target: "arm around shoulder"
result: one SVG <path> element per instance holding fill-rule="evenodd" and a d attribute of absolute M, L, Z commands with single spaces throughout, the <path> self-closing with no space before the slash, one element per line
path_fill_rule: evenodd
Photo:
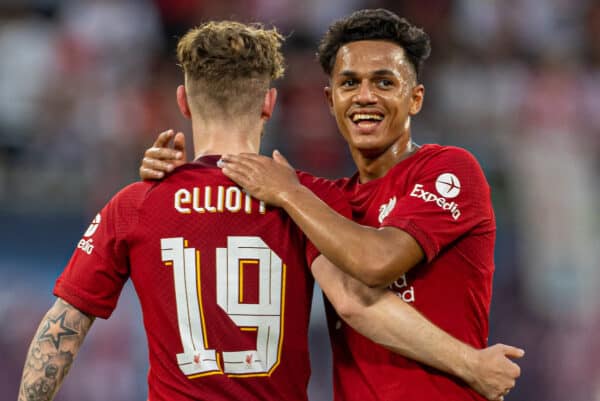
<path fill-rule="evenodd" d="M 463 380 L 471 387 L 489 400 L 498 400 L 500 396 L 515 386 L 515 381 L 520 374 L 520 368 L 509 358 L 521 358 L 524 351 L 511 346 L 497 345 L 481 350 L 476 349 L 452 336 L 431 322 L 414 308 L 386 289 L 368 287 L 343 272 L 321 255 L 311 264 L 314 277 L 340 317 L 355 330 L 375 342 L 396 353 L 455 376 Z"/>
<path fill-rule="evenodd" d="M 307 188 L 299 185 L 295 190 L 285 194 L 282 205 L 285 210 L 305 233 L 322 254 L 343 271 L 369 287 L 384 287 L 392 283 L 417 264 L 424 258 L 424 252 L 416 239 L 403 230 L 393 227 L 386 227 L 376 228 L 359 224 L 339 214 L 330 208 Z"/>

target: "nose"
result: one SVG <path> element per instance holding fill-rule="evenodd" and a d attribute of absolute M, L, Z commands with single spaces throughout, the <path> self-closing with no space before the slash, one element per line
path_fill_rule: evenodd
<path fill-rule="evenodd" d="M 376 97 L 370 86 L 368 81 L 363 81 L 360 85 L 357 92 L 353 98 L 353 102 L 360 105 L 372 104 L 377 102 Z"/>

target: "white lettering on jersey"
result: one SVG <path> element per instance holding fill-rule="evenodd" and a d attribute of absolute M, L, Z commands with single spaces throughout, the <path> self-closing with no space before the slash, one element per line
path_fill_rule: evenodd
<path fill-rule="evenodd" d="M 91 237 L 96 231 L 101 221 L 101 215 L 97 214 L 83 235 L 83 237 Z"/>
<path fill-rule="evenodd" d="M 449 203 L 446 198 L 442 197 L 430 192 L 425 191 L 422 184 L 416 184 L 410 194 L 411 197 L 415 197 L 422 200 L 427 203 L 433 202 L 439 207 L 444 210 L 449 211 L 452 216 L 454 220 L 458 220 L 461 214 L 459 209 L 459 205 L 453 201 Z M 457 195 L 457 192 L 453 197 Z"/>
<path fill-rule="evenodd" d="M 82 238 L 78 243 L 76 247 L 82 250 L 90 256 L 94 248 L 93 241 L 93 239 L 86 240 Z"/>
<path fill-rule="evenodd" d="M 379 213 L 378 220 L 381 225 L 383 221 L 390 213 L 394 208 L 396 204 L 396 198 L 395 196 L 391 198 L 390 198 L 388 202 L 389 203 L 382 204 L 379 208 Z"/>
<path fill-rule="evenodd" d="M 101 215 L 98 213 L 93 220 L 90 225 L 84 233 L 82 239 L 78 242 L 77 247 L 86 253 L 86 254 L 91 255 L 94 248 L 93 239 L 88 237 L 93 236 L 97 230 L 101 222 Z"/>
<path fill-rule="evenodd" d="M 208 185 L 203 187 L 195 187 L 190 190 L 185 188 L 181 188 L 176 191 L 174 195 L 174 207 L 176 211 L 183 214 L 198 213 L 220 213 L 225 212 L 236 213 L 242 210 L 248 214 L 253 213 L 253 208 L 252 199 L 249 194 L 243 193 L 239 187 L 233 186 L 226 187 L 222 186 L 212 187 Z M 266 204 L 261 200 L 259 203 L 258 211 L 261 215 L 266 213 Z"/>

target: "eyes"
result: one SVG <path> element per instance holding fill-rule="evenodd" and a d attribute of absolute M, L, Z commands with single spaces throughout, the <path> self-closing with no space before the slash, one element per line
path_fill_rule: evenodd
<path fill-rule="evenodd" d="M 394 82 L 392 80 L 383 78 L 377 81 L 377 86 L 383 89 L 386 89 L 391 87 L 394 86 Z"/>
<path fill-rule="evenodd" d="M 356 86 L 358 83 L 358 81 L 354 79 L 346 79 L 342 81 L 340 86 L 346 88 L 350 88 Z"/>
<path fill-rule="evenodd" d="M 395 82 L 393 80 L 386 78 L 375 78 L 370 82 L 377 88 L 384 90 L 392 89 L 395 85 Z M 354 89 L 360 85 L 360 80 L 353 78 L 346 78 L 340 82 L 340 87 L 347 89 Z"/>

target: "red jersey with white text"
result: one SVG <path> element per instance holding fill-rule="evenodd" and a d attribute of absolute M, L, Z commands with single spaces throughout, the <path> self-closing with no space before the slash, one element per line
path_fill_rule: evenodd
<path fill-rule="evenodd" d="M 307 337 L 313 282 L 309 266 L 319 253 L 282 209 L 267 207 L 249 196 L 222 174 L 216 163 L 219 156 L 207 156 L 179 168 L 161 182 L 137 182 L 119 191 L 95 218 L 79 243 L 68 265 L 57 281 L 54 293 L 85 313 L 107 319 L 114 309 L 124 283 L 131 278 L 140 301 L 149 349 L 150 370 L 148 376 L 150 401 L 306 400 L 310 372 Z M 299 173 L 300 180 L 334 208 L 348 216 L 349 209 L 343 193 L 330 182 Z"/>
<path fill-rule="evenodd" d="M 362 184 L 358 180 L 358 176 L 338 181 L 350 200 L 354 222 L 375 227 L 391 226 L 404 230 L 419 242 L 426 259 L 397 280 L 390 288 L 401 298 L 412 305 L 434 323 L 455 337 L 478 348 L 483 348 L 487 345 L 489 309 L 494 262 L 495 222 L 488 185 L 480 166 L 471 154 L 460 148 L 435 145 L 424 145 L 416 153 L 394 166 L 384 177 Z M 331 339 L 334 353 L 335 400 L 343 401 L 437 401 L 484 400 L 460 380 L 393 353 L 367 339 L 342 322 L 329 310 Z"/>

